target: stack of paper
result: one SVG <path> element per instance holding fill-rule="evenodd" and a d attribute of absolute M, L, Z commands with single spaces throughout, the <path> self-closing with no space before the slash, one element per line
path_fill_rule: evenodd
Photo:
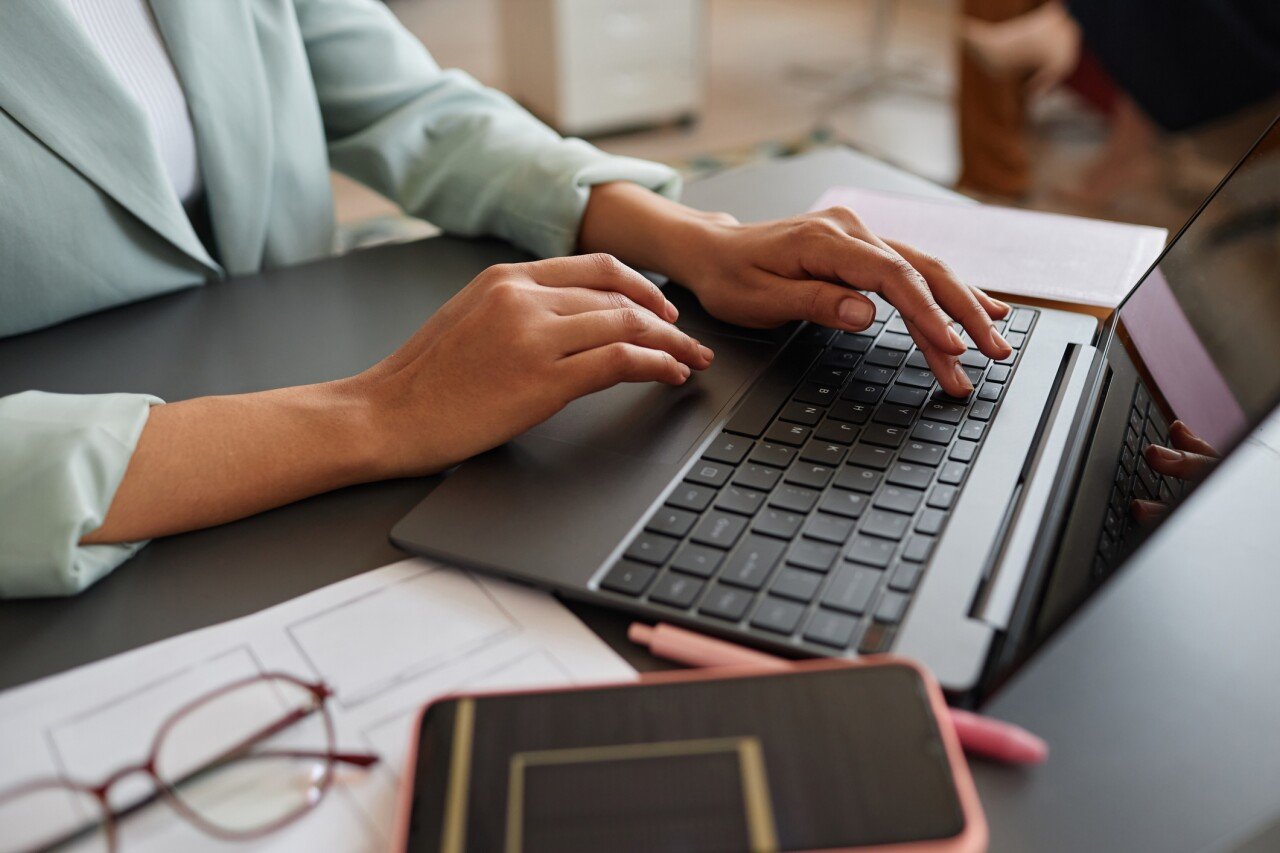
<path fill-rule="evenodd" d="M 883 238 L 903 241 L 942 259 L 967 283 L 990 291 L 1108 307 L 1116 307 L 1158 256 L 1167 239 L 1166 229 L 999 207 L 916 197 L 838 186 L 824 193 L 813 209 L 842 205 L 853 209 L 871 230 Z"/>

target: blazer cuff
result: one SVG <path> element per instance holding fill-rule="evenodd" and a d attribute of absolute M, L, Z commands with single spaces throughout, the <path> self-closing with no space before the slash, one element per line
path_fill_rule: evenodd
<path fill-rule="evenodd" d="M 580 139 L 565 139 L 538 152 L 532 168 L 522 170 L 508 190 L 510 198 L 516 201 L 507 208 L 508 232 L 503 236 L 542 258 L 570 255 L 576 251 L 579 231 L 592 186 L 615 181 L 633 182 L 674 200 L 679 198 L 682 186 L 680 174 L 665 165 L 629 157 L 609 155 Z"/>
<path fill-rule="evenodd" d="M 0 518 L 0 598 L 66 595 L 82 591 L 137 552 L 146 542 L 105 545 L 79 545 L 81 538 L 100 527 L 132 456 L 152 406 L 164 401 L 144 394 L 71 395 L 31 391 L 0 398 L 0 506 L 6 507 Z"/>

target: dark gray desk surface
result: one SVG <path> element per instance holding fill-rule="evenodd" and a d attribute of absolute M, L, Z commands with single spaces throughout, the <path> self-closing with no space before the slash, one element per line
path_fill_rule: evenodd
<path fill-rule="evenodd" d="M 1250 445 L 1247 459 L 1226 467 L 1120 578 L 992 701 L 988 710 L 1046 735 L 1056 751 L 1048 765 L 1028 771 L 974 765 L 997 849 L 1219 850 L 1253 836 L 1252 849 L 1267 849 L 1266 823 L 1280 813 L 1280 636 L 1276 509 L 1280 504 L 1280 457 L 1272 445 Z M 437 307 L 416 281 L 443 276 L 462 285 L 483 267 L 520 256 L 500 243 L 440 239 L 360 252 L 343 258 L 172 295 L 86 318 L 37 334 L 0 342 L 0 395 L 31 387 L 64 392 L 147 391 L 172 399 L 325 380 L 365 367 L 391 350 Z M 432 485 L 428 478 L 369 485 L 311 499 L 233 524 L 154 542 L 127 565 L 76 599 L 0 602 L 0 689 L 199 627 L 237 617 L 403 557 L 386 541 L 386 532 Z M 686 195 L 691 204 L 756 220 L 802 211 L 830 184 L 849 184 L 936 196 L 946 191 L 849 151 L 827 151 L 739 170 L 696 183 Z M 656 664 L 624 642 L 625 620 L 599 609 L 574 607 L 590 625 L 640 669 Z"/>

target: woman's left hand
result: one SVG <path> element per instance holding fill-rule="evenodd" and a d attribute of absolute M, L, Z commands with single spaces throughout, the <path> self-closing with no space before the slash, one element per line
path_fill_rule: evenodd
<path fill-rule="evenodd" d="M 706 309 L 722 320 L 750 327 L 773 327 L 792 320 L 807 320 L 832 328 L 858 332 L 870 325 L 876 315 L 873 303 L 858 291 L 875 292 L 898 309 L 944 391 L 963 398 L 973 389 L 957 360 L 967 347 L 950 322 L 958 321 L 982 353 L 997 360 L 1012 351 L 992 323 L 1008 315 L 1010 307 L 961 282 L 943 262 L 908 245 L 879 238 L 849 208 L 837 207 L 780 221 L 742 225 L 725 216 L 711 217 L 700 241 L 692 245 L 679 279 L 695 292 Z"/>

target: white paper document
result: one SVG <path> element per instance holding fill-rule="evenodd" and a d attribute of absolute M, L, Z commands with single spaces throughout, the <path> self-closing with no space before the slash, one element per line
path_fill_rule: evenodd
<path fill-rule="evenodd" d="M 182 704 L 231 682 L 265 672 L 284 672 L 309 681 L 324 681 L 335 691 L 328 704 L 336 726 L 338 750 L 378 753 L 382 761 L 368 770 L 340 769 L 335 783 L 320 806 L 278 833 L 250 843 L 217 841 L 186 823 L 161 799 L 120 824 L 121 852 L 192 850 L 385 850 L 389 841 L 396 788 L 405 761 L 408 740 L 420 707 L 434 697 L 461 691 L 593 683 L 633 679 L 636 672 L 549 594 L 414 559 L 388 566 L 325 588 L 256 614 L 167 640 L 0 694 L 0 791 L 30 778 L 61 775 L 95 785 L 118 768 L 145 760 L 159 725 Z M 123 801 L 149 792 L 149 783 L 142 775 L 121 782 Z"/>
<path fill-rule="evenodd" d="M 984 289 L 1032 297 L 1110 307 L 1118 305 L 1163 249 L 1167 236 L 1166 229 L 1009 208 L 932 199 L 837 186 L 827 191 L 814 206 L 815 210 L 842 204 L 854 210 L 871 231 L 885 238 L 904 241 L 945 261 L 963 281 Z"/>

